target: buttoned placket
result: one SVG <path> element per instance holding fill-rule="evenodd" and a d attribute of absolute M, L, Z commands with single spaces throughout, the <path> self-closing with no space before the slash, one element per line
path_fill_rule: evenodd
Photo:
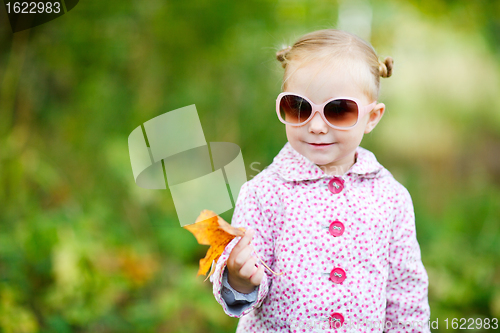
<path fill-rule="evenodd" d="M 346 229 L 350 227 L 351 221 L 335 219 L 322 227 L 332 238 L 340 238 L 344 244 L 341 253 L 334 253 L 336 259 L 332 264 L 330 270 L 322 273 L 323 276 L 327 277 L 332 285 L 342 284 L 345 289 L 349 293 L 349 297 L 344 299 L 345 303 L 352 304 L 352 299 L 353 295 L 349 285 L 351 285 L 347 272 L 349 264 L 349 252 L 352 250 L 351 247 L 350 237 L 346 237 L 348 233 Z M 346 217 L 351 216 L 352 218 L 353 206 L 350 197 L 350 184 L 347 183 L 348 178 L 347 173 L 341 176 L 332 176 L 326 177 L 320 185 L 332 196 L 338 196 L 338 203 L 345 200 L 345 205 Z M 350 306 L 343 305 L 340 310 L 332 312 L 328 318 L 332 325 L 339 322 L 343 325 L 345 320 L 351 312 Z M 346 252 L 343 259 L 342 256 L 344 251 L 348 251 Z M 343 326 L 349 331 L 349 327 Z"/>

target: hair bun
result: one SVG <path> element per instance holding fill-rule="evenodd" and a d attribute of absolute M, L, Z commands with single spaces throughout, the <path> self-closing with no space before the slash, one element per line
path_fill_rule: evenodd
<path fill-rule="evenodd" d="M 291 47 L 289 46 L 287 46 L 276 53 L 276 56 L 277 60 L 281 62 L 283 69 L 286 65 L 286 55 L 291 49 Z"/>
<path fill-rule="evenodd" d="M 390 57 L 386 57 L 383 62 L 379 62 L 379 70 L 380 76 L 386 78 L 391 76 L 392 75 L 393 67 L 393 58 L 389 56 Z"/>

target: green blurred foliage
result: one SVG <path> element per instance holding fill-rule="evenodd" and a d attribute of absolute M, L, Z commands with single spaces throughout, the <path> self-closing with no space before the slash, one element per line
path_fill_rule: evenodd
<path fill-rule="evenodd" d="M 213 297 L 211 284 L 196 276 L 198 261 L 206 251 L 189 232 L 179 227 L 170 192 L 141 189 L 134 184 L 126 140 L 131 130 L 159 114 L 195 103 L 208 141 L 236 142 L 242 149 L 249 179 L 270 163 L 286 141 L 285 131 L 275 115 L 274 102 L 281 85 L 282 72 L 274 53 L 308 31 L 336 27 L 341 6 L 332 1 L 148 1 L 83 1 L 65 16 L 30 30 L 12 34 L 4 10 L 0 12 L 0 332 L 234 332 L 238 319 L 227 317 Z M 386 103 L 387 112 L 379 127 L 362 141 L 412 194 L 423 261 L 430 276 L 429 298 L 433 318 L 500 318 L 500 87 L 500 8 L 498 0 L 469 1 L 465 0 L 412 1 L 371 0 L 370 40 L 381 56 L 391 55 L 395 60 L 394 76 L 383 80 L 381 100 Z"/>

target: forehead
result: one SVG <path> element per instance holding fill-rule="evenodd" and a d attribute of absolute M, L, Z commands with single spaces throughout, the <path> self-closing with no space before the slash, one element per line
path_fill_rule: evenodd
<path fill-rule="evenodd" d="M 369 98 L 368 90 L 370 75 L 369 67 L 361 61 L 346 60 L 344 61 L 318 61 L 306 63 L 292 63 L 289 69 L 291 74 L 286 83 L 285 91 L 294 92 L 305 96 L 312 100 L 315 104 L 320 104 L 331 98 L 342 97 L 354 97 L 367 102 Z"/>

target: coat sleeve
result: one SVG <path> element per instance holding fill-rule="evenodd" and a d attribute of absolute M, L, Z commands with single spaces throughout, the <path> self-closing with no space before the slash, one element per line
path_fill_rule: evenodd
<path fill-rule="evenodd" d="M 386 323 L 390 321 L 392 328 L 387 327 L 386 332 L 430 332 L 428 325 L 430 318 L 430 310 L 428 302 L 428 276 L 421 260 L 420 246 L 417 242 L 413 204 L 409 193 L 402 185 L 398 184 L 399 191 L 395 193 L 394 200 L 396 200 L 395 208 L 396 208 L 389 254 L 390 262 L 387 292 Z"/>
<path fill-rule="evenodd" d="M 253 181 L 248 181 L 241 187 L 231 223 L 235 227 L 253 228 L 255 232 L 251 242 L 259 256 L 269 267 L 273 267 L 274 261 L 273 233 L 271 223 L 268 217 L 271 210 L 265 212 L 259 198 L 266 197 L 257 195 L 257 190 L 253 184 Z M 261 306 L 269 291 L 272 280 L 272 274 L 266 268 L 261 283 L 258 288 L 257 299 L 247 307 L 240 314 L 230 310 L 227 305 L 222 296 L 223 288 L 223 276 L 230 253 L 241 237 L 235 237 L 226 247 L 216 264 L 215 273 L 209 278 L 213 285 L 213 291 L 216 301 L 222 306 L 225 313 L 230 316 L 238 318 L 252 311 L 256 308 Z M 256 265 L 262 265 L 259 261 Z"/>

